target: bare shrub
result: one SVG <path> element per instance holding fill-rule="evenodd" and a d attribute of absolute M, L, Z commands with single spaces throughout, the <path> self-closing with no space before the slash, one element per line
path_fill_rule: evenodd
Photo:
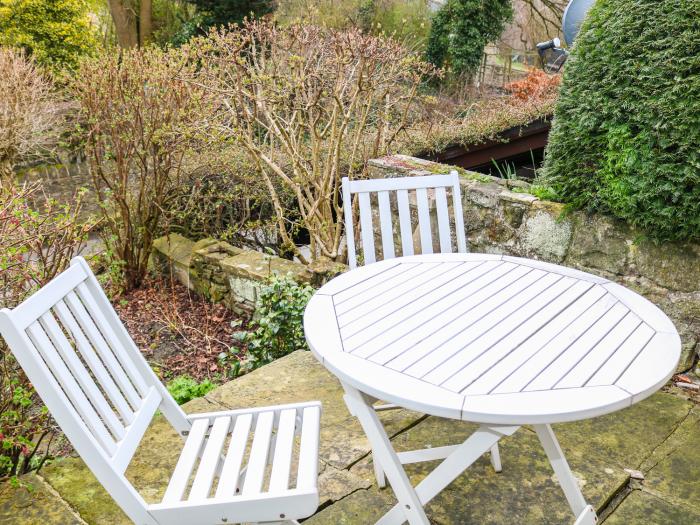
<path fill-rule="evenodd" d="M 237 246 L 248 246 L 254 249 L 277 248 L 276 226 L 269 192 L 246 151 L 238 145 L 223 145 L 215 152 L 207 151 L 206 157 L 198 156 L 187 160 L 192 169 L 187 169 L 188 174 L 176 200 L 170 208 L 168 220 L 170 230 L 192 239 L 212 237 L 229 242 Z M 291 205 L 287 195 L 284 207 Z M 285 193 L 283 188 L 279 187 L 280 193 Z"/>
<path fill-rule="evenodd" d="M 38 159 L 54 147 L 62 127 L 62 119 L 60 115 L 60 102 L 49 76 L 21 51 L 9 48 L 0 48 L 0 184 L 8 184 L 13 175 L 14 168 L 19 163 Z"/>
<path fill-rule="evenodd" d="M 279 28 L 267 21 L 245 22 L 241 30 L 215 31 L 197 44 L 202 64 L 206 64 L 207 85 L 222 98 L 228 112 L 220 122 L 222 134 L 246 148 L 265 182 L 273 203 L 282 244 L 304 262 L 308 262 L 294 245 L 292 232 L 300 226 L 309 232 L 312 258 L 324 257 L 341 260 L 342 212 L 339 193 L 341 176 L 358 177 L 364 172 L 367 159 L 384 154 L 412 118 L 412 110 L 419 96 L 419 88 L 425 77 L 434 73 L 434 69 L 394 40 L 364 34 L 356 29 L 340 31 L 312 26 Z M 297 208 L 288 210 L 280 194 L 280 186 L 292 194 Z"/>
<path fill-rule="evenodd" d="M 83 61 L 72 83 L 72 90 L 79 101 L 83 135 L 95 190 L 103 209 L 103 223 L 107 228 L 106 242 L 113 255 L 123 262 L 126 289 L 137 287 L 145 276 L 153 241 L 162 231 L 166 214 L 184 179 L 187 156 L 196 149 L 201 156 L 208 143 L 202 140 L 199 131 L 213 112 L 212 98 L 196 81 L 196 69 L 185 50 L 162 50 L 154 48 L 124 50 L 119 54 L 104 54 L 94 59 Z"/>

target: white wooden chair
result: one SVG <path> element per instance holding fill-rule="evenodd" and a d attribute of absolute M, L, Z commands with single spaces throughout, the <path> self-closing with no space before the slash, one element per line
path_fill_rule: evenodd
<path fill-rule="evenodd" d="M 434 194 L 440 253 L 452 253 L 453 243 L 459 253 L 466 253 L 468 249 L 465 233 L 458 173 L 454 171 L 447 175 L 438 175 L 350 181 L 347 177 L 342 179 L 345 224 L 349 267 L 354 268 L 358 265 L 352 203 L 352 197 L 357 194 L 360 216 L 359 225 L 363 260 L 366 265 L 377 261 L 371 196 L 376 193 L 383 259 L 395 258 L 394 235 L 395 227 L 392 220 L 392 194 L 395 194 L 401 244 L 401 255 L 405 256 L 414 255 L 413 227 L 409 202 L 413 196 L 408 192 L 415 192 L 420 242 L 420 254 L 433 254 L 433 246 L 429 194 Z M 451 190 L 455 241 L 452 236 L 447 190 Z"/>
<path fill-rule="evenodd" d="M 398 217 L 398 231 L 400 235 L 402 256 L 415 255 L 411 209 L 409 204 L 413 196 L 408 192 L 415 192 L 415 200 L 418 222 L 417 229 L 420 241 L 420 254 L 433 254 L 433 229 L 431 219 L 429 196 L 434 197 L 440 253 L 452 253 L 455 245 L 458 253 L 468 253 L 468 245 L 465 232 L 458 172 L 453 170 L 450 174 L 350 181 L 347 177 L 342 179 L 344 214 L 349 267 L 357 268 L 358 261 L 355 238 L 352 198 L 357 195 L 360 215 L 359 220 L 361 246 L 364 265 L 377 262 L 372 204 L 372 194 L 376 194 L 378 206 L 379 226 L 383 259 L 388 259 L 396 257 L 392 204 L 392 193 L 394 193 Z M 499 449 L 497 444 L 491 448 L 490 458 L 494 469 L 499 473 L 502 469 Z M 377 461 L 373 461 L 375 474 L 380 488 L 386 485 L 384 473 Z M 384 404 L 373 407 L 378 411 L 401 408 L 391 404 Z M 447 190 L 451 190 L 452 216 L 450 220 Z M 454 223 L 454 237 L 451 227 Z"/>
<path fill-rule="evenodd" d="M 50 411 L 80 456 L 128 517 L 139 525 L 170 525 L 261 522 L 284 523 L 307 517 L 317 509 L 319 499 L 317 485 L 320 403 L 314 402 L 221 412 L 186 415 L 158 379 L 131 339 L 84 259 L 77 257 L 71 267 L 13 310 L 0 310 L 0 332 Z M 126 478 L 125 472 L 157 410 L 161 411 L 185 442 L 161 503 L 147 503 Z"/>

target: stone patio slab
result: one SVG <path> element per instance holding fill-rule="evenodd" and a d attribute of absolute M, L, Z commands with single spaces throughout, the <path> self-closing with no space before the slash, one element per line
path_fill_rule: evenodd
<path fill-rule="evenodd" d="M 641 490 L 634 490 L 605 522 L 605 525 L 698 525 L 700 521 L 700 514 L 690 509 L 672 504 L 661 498 Z"/>
<path fill-rule="evenodd" d="M 517 433 L 500 441 L 503 472 L 495 473 L 487 456 L 481 458 L 434 499 L 425 509 L 432 522 L 442 525 L 503 525 L 515 523 L 532 524 L 566 524 L 572 522 L 572 515 L 554 474 L 534 432 L 527 428 L 521 428 Z M 588 501 L 598 508 L 602 507 L 616 491 L 627 483 L 628 474 L 611 462 L 590 458 L 585 461 L 571 461 L 571 467 Z M 430 417 L 392 440 L 398 451 L 425 447 L 435 447 L 458 443 L 464 440 L 476 429 L 476 425 Z M 414 485 L 423 479 L 440 462 L 436 462 L 408 465 L 406 469 Z M 371 479 L 372 475 L 371 461 L 367 458 L 351 470 Z M 388 490 L 393 501 L 393 493 Z"/>
<path fill-rule="evenodd" d="M 319 399 L 323 402 L 321 429 L 321 469 L 321 505 L 329 504 L 360 488 L 369 486 L 368 482 L 345 469 L 368 454 L 369 446 L 361 427 L 349 414 L 342 400 L 342 387 L 308 352 L 297 352 L 219 387 L 204 398 L 196 399 L 182 406 L 186 412 L 191 413 L 280 404 Z M 89 524 L 103 524 L 126 525 L 131 523 L 79 458 L 66 458 L 55 462 L 42 470 L 42 476 Z M 127 475 L 148 502 L 160 502 L 183 443 L 161 415 L 155 418 L 144 438 L 144 443 L 127 470 Z M 381 419 L 392 432 L 397 432 L 419 420 L 421 415 L 405 410 L 384 412 Z"/>
<path fill-rule="evenodd" d="M 41 470 L 40 476 L 89 524 L 101 524 L 128 525 L 132 523 L 116 504 L 80 458 L 73 457 L 58 460 Z M 126 472 L 127 477 L 140 492 L 146 501 L 153 503 L 161 500 L 177 459 L 183 442 L 162 415 L 157 415 L 146 433 L 142 447 L 138 450 Z M 226 409 L 222 406 L 202 398 L 186 403 L 186 411 L 190 413 L 203 412 Z M 47 524 L 63 522 L 46 521 Z"/>
<path fill-rule="evenodd" d="M 700 524 L 700 407 L 671 393 L 660 393 L 634 407 L 596 420 L 555 426 L 561 443 L 588 500 L 600 510 L 627 487 L 628 475 L 624 468 L 640 468 L 647 477 L 639 490 L 633 490 L 605 522 L 611 524 Z M 323 403 L 320 475 L 321 506 L 318 514 L 306 521 L 309 525 L 372 524 L 396 502 L 391 489 L 378 490 L 374 479 L 368 443 L 358 423 L 345 409 L 340 384 L 307 352 L 297 352 L 220 387 L 206 396 L 184 405 L 186 412 L 212 411 L 320 399 Z M 503 473 L 496 474 L 484 456 L 426 507 L 430 518 L 437 525 L 495 525 L 519 523 L 525 525 L 570 525 L 572 521 L 566 502 L 534 433 L 527 426 L 502 442 Z M 39 487 L 33 492 L 0 484 L 0 523 L 125 525 L 130 523 L 78 457 L 59 460 L 24 479 Z M 126 473 L 149 502 L 160 500 L 183 442 L 158 414 L 145 437 L 144 452 L 137 453 Z M 427 417 L 409 411 L 398 410 L 379 413 L 398 450 L 462 442 L 476 428 L 473 424 Z M 416 484 L 435 466 L 435 462 L 408 466 L 408 474 Z"/>
<path fill-rule="evenodd" d="M 604 416 L 572 423 L 553 425 L 561 445 L 571 462 L 595 456 L 622 468 L 639 469 L 644 461 L 659 447 L 688 415 L 694 403 L 668 393 L 660 392 L 649 398 L 626 409 Z"/>
<path fill-rule="evenodd" d="M 665 442 L 663 446 L 658 448 L 646 464 L 644 486 L 666 500 L 684 508 L 696 512 L 700 515 L 700 407 L 696 406 L 675 430 L 672 436 Z M 694 523 L 700 523 L 699 519 Z"/>
<path fill-rule="evenodd" d="M 58 494 L 38 476 L 34 474 L 24 476 L 21 486 L 14 487 L 9 483 L 0 483 L 0 523 L 4 524 L 25 525 L 50 524 L 75 525 L 85 525 L 85 521 L 80 518 Z"/>
<path fill-rule="evenodd" d="M 321 422 L 321 460 L 337 468 L 344 469 L 366 455 L 370 449 L 369 444 L 357 420 L 349 414 L 343 400 L 343 391 L 337 379 L 333 376 L 308 352 L 296 352 L 240 378 L 223 385 L 208 395 L 207 399 L 221 404 L 230 409 L 317 400 L 323 403 Z M 393 410 L 380 413 L 380 417 L 390 435 L 395 433 L 419 420 L 423 415 L 407 410 Z"/>

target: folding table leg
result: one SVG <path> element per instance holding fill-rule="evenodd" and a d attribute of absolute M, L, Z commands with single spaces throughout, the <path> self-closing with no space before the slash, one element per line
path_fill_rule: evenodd
<path fill-rule="evenodd" d="M 386 477 L 382 468 L 378 461 L 377 456 L 374 450 L 374 447 L 372 447 L 372 458 L 373 468 L 378 487 L 381 488 L 386 488 Z"/>
<path fill-rule="evenodd" d="M 352 386 L 342 383 L 346 393 L 345 400 L 351 413 L 358 419 L 372 447 L 374 458 L 379 464 L 390 482 L 399 504 L 400 523 L 408 521 L 410 525 L 430 525 L 420 501 L 405 472 L 375 411 L 372 407 L 371 400 Z"/>
<path fill-rule="evenodd" d="M 576 518 L 575 525 L 592 525 L 598 522 L 596 514 L 592 506 L 588 505 L 585 500 L 577 482 L 571 471 L 554 433 L 550 425 L 546 424 L 544 425 L 533 425 L 535 430 L 555 473 L 572 511 Z"/>
<path fill-rule="evenodd" d="M 492 465 L 494 469 L 497 473 L 502 471 L 502 466 L 499 447 L 497 442 L 495 445 L 491 447 L 490 454 L 490 460 Z"/>
<path fill-rule="evenodd" d="M 490 450 L 502 437 L 511 435 L 518 430 L 519 426 L 482 426 L 472 434 L 464 443 L 460 445 L 424 479 L 416 486 L 415 490 L 423 505 L 430 501 L 486 452 Z M 378 521 L 376 525 L 399 525 L 404 521 L 400 506 L 396 505 L 383 518 Z"/>

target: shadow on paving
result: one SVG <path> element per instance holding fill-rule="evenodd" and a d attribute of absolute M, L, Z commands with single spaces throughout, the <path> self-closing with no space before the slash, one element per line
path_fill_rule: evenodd
<path fill-rule="evenodd" d="M 632 408 L 593 420 L 554 427 L 587 500 L 600 510 L 614 500 L 614 509 L 606 524 L 700 524 L 700 413 L 690 402 L 668 393 L 660 393 Z M 190 413 L 320 399 L 323 403 L 320 471 L 321 508 L 315 516 L 305 521 L 306 525 L 335 524 L 372 524 L 396 502 L 390 488 L 378 490 L 374 481 L 368 443 L 358 423 L 347 413 L 338 382 L 307 352 L 297 352 L 216 389 L 205 398 L 192 401 L 183 407 Z M 426 507 L 430 520 L 439 525 L 572 524 L 572 516 L 534 433 L 526 427 L 501 442 L 503 473 L 496 474 L 484 456 Z M 0 486 L 0 523 L 64 524 L 79 523 L 117 525 L 130 523 L 79 458 L 65 458 L 43 469 L 39 475 L 24 478 L 34 489 Z M 162 417 L 157 415 L 126 474 L 149 502 L 160 501 L 183 443 Z M 428 417 L 401 409 L 380 414 L 398 450 L 459 443 L 466 438 L 476 425 Z M 411 464 L 406 470 L 414 483 L 420 481 L 437 463 Z M 629 491 L 627 469 L 641 470 L 647 478 L 637 490 Z"/>

